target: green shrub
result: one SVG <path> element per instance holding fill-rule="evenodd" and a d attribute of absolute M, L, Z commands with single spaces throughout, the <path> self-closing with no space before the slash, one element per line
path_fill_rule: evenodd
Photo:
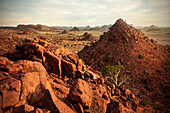
<path fill-rule="evenodd" d="M 104 71 L 106 75 L 107 80 L 108 79 L 117 86 L 119 86 L 124 83 L 125 83 L 128 78 L 129 80 L 128 75 L 127 77 L 124 73 L 125 68 L 121 65 L 109 65 L 104 67 Z"/>

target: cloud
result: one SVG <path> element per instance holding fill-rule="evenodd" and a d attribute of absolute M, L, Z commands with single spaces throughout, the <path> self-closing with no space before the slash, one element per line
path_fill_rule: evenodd
<path fill-rule="evenodd" d="M 14 0 L 13 2 L 9 2 L 9 0 L 4 0 L 7 2 L 2 2 L 2 0 L 0 0 L 0 13 L 1 19 L 0 24 L 1 26 L 4 22 L 7 23 L 12 23 L 17 24 L 22 21 L 26 23 L 30 22 L 35 23 L 42 23 L 48 25 L 89 25 L 100 25 L 113 23 L 120 17 L 126 20 L 131 23 L 133 23 L 136 25 L 147 25 L 150 23 L 161 25 L 166 25 L 170 26 L 170 23 L 168 22 L 170 18 L 170 1 L 168 0 L 160 0 L 162 1 L 156 0 L 112 0 L 47 0 L 23 0 L 25 1 L 19 0 Z M 18 22 L 17 19 L 21 19 Z M 13 20 L 11 19 L 14 18 Z M 164 22 L 161 21 L 163 20 Z"/>

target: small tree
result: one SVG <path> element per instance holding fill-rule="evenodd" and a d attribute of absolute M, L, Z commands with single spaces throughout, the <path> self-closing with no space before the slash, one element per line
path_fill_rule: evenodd
<path fill-rule="evenodd" d="M 120 86 L 122 83 L 126 83 L 124 82 L 129 78 L 124 74 L 125 68 L 121 65 L 107 65 L 109 66 L 105 66 L 104 69 L 106 76 L 106 78 L 111 80 L 111 82 L 113 82 L 116 86 Z"/>

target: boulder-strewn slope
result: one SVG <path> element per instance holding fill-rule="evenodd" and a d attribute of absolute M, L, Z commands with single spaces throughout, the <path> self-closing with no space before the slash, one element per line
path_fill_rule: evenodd
<path fill-rule="evenodd" d="M 135 95 L 151 104 L 157 105 L 166 107 L 164 108 L 166 109 L 162 108 L 165 110 L 169 108 L 169 96 L 170 96 L 168 92 L 170 83 L 169 81 L 170 79 L 169 77 L 170 73 L 169 69 L 170 67 L 170 62 L 168 48 L 155 43 L 153 40 L 149 40 L 146 36 L 144 36 L 133 27 L 129 25 L 121 19 L 119 19 L 110 29 L 109 31 L 102 36 L 101 36 L 100 40 L 89 47 L 86 47 L 81 51 L 79 53 L 80 58 L 87 64 L 93 67 L 93 68 L 103 72 L 103 67 L 107 65 L 116 65 L 120 64 L 124 66 L 126 69 L 126 73 L 131 79 L 129 82 L 130 84 L 126 86 L 131 89 L 135 94 Z"/>
<path fill-rule="evenodd" d="M 77 54 L 72 53 L 70 50 L 55 44 L 51 44 L 44 41 L 36 38 L 35 40 L 31 39 L 26 39 L 24 43 L 16 47 L 16 51 L 12 53 L 5 55 L 9 58 L 4 57 L 0 57 L 0 104 L 1 112 L 7 113 L 22 113 L 26 112 L 35 113 L 39 112 L 42 113 L 50 113 L 48 112 L 57 113 L 70 113 L 74 112 L 81 113 L 97 113 L 114 112 L 118 113 L 129 112 L 143 112 L 143 109 L 139 102 L 131 91 L 128 90 L 123 87 L 118 87 L 111 83 L 108 87 L 105 83 L 106 81 L 98 71 L 95 71 L 90 67 L 84 64 L 82 60 L 78 58 Z"/>

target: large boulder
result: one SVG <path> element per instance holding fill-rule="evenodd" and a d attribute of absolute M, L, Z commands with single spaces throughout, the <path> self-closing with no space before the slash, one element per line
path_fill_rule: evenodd
<path fill-rule="evenodd" d="M 47 90 L 45 94 L 45 104 L 47 108 L 51 111 L 55 113 L 76 113 L 62 101 L 58 98 L 57 98 L 52 90 Z"/>
<path fill-rule="evenodd" d="M 85 81 L 81 79 L 77 79 L 71 88 L 69 93 L 67 99 L 68 100 L 72 103 L 78 103 L 82 104 L 82 106 L 90 107 L 91 106 L 92 98 L 92 90 L 88 83 Z"/>
<path fill-rule="evenodd" d="M 19 80 L 12 78 L 10 79 L 4 80 L 0 82 L 0 91 L 2 96 L 2 100 L 1 100 L 3 104 L 2 103 L 2 107 L 3 109 L 8 107 L 13 106 L 18 103 L 19 103 L 19 98 L 21 91 L 21 82 Z"/>

